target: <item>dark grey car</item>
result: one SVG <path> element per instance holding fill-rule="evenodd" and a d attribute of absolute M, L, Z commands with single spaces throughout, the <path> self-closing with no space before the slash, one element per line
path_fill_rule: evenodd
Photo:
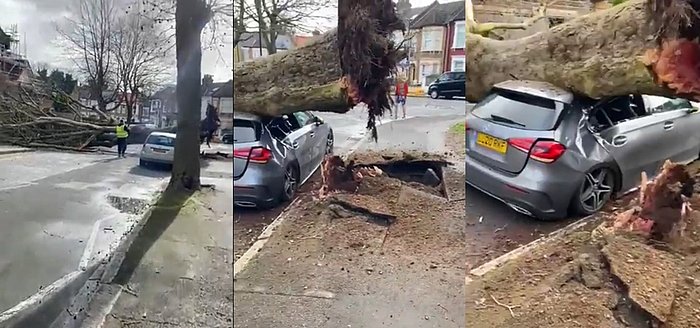
<path fill-rule="evenodd" d="M 572 214 L 591 214 L 601 209 L 606 202 L 618 193 L 628 191 L 637 186 L 643 171 L 652 177 L 666 159 L 685 164 L 697 159 L 700 152 L 700 116 L 688 100 L 639 95 L 634 95 L 596 100 L 578 97 L 567 91 L 542 82 L 520 81 L 508 81 L 496 85 L 491 94 L 479 103 L 467 114 L 466 127 L 467 156 L 466 161 L 466 177 L 467 183 L 499 199 L 518 212 L 544 219 L 562 218 Z"/>
<path fill-rule="evenodd" d="M 280 202 L 292 199 L 298 187 L 311 177 L 321 164 L 325 154 L 332 153 L 334 140 L 331 127 L 320 118 L 308 112 L 300 112 L 274 118 L 265 118 L 243 113 L 234 113 L 233 141 L 234 147 L 234 202 L 235 206 L 265 208 L 274 206 Z"/>

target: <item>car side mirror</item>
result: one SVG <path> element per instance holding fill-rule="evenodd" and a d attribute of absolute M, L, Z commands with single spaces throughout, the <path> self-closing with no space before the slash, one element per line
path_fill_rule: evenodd
<path fill-rule="evenodd" d="M 313 121 L 316 126 L 318 126 L 324 123 L 324 122 L 320 117 L 314 116 Z"/>
<path fill-rule="evenodd" d="M 685 111 L 689 114 L 692 114 L 697 112 L 700 111 L 700 109 L 699 109 L 695 107 L 690 107 L 692 108 L 689 108 Z"/>

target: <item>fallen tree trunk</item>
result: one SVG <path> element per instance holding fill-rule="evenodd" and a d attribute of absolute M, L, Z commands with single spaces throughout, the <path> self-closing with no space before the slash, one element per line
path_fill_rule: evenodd
<path fill-rule="evenodd" d="M 338 27 L 315 40 L 306 46 L 253 61 L 240 63 L 234 67 L 234 110 L 270 117 L 310 110 L 344 113 L 361 102 L 366 103 L 369 110 L 368 128 L 374 128 L 374 117 L 382 115 L 391 105 L 389 93 L 391 87 L 387 80 L 402 56 L 391 39 L 394 31 L 405 29 L 403 23 L 398 17 L 392 0 L 366 1 L 339 0 Z"/>
<path fill-rule="evenodd" d="M 662 7 L 654 1 L 632 0 L 604 11 L 585 15 L 541 33 L 515 40 L 495 40 L 483 37 L 484 31 L 477 26 L 470 28 L 471 33 L 467 33 L 467 100 L 474 101 L 481 100 L 496 83 L 515 79 L 544 81 L 594 98 L 639 93 L 667 96 L 675 95 L 700 100 L 700 45 L 696 39 L 700 34 L 697 30 L 682 28 L 692 18 L 681 18 L 696 12 L 692 7 Z M 694 5 L 697 0 L 687 0 Z M 684 1 L 672 1 L 679 4 Z"/>

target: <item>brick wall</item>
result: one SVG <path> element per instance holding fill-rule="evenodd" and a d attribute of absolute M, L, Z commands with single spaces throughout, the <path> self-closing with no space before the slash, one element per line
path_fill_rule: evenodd
<path fill-rule="evenodd" d="M 479 22 L 497 22 L 518 23 L 524 21 L 533 16 L 533 9 L 539 8 L 539 1 L 527 0 L 475 0 L 474 3 L 476 20 Z M 590 0 L 565 0 L 563 1 L 558 1 L 553 6 L 549 7 L 547 13 L 549 18 L 565 21 L 587 13 L 593 9 Z M 508 39 L 512 39 L 524 37 L 548 29 L 550 25 L 549 19 L 542 19 L 525 30 L 501 30 L 496 33 Z"/>

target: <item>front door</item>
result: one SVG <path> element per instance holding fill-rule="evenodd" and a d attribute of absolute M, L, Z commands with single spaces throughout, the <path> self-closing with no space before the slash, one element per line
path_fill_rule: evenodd
<path fill-rule="evenodd" d="M 649 177 L 654 176 L 662 163 L 667 157 L 669 152 L 662 148 L 665 142 L 664 117 L 652 115 L 639 115 L 634 112 L 629 105 L 629 101 L 625 101 L 625 97 L 620 97 L 618 101 L 609 102 L 596 109 L 593 115 L 600 124 L 604 121 L 610 126 L 599 133 L 604 146 L 616 161 L 622 173 L 622 184 L 620 190 L 624 192 L 639 185 L 642 172 L 646 172 Z"/>

